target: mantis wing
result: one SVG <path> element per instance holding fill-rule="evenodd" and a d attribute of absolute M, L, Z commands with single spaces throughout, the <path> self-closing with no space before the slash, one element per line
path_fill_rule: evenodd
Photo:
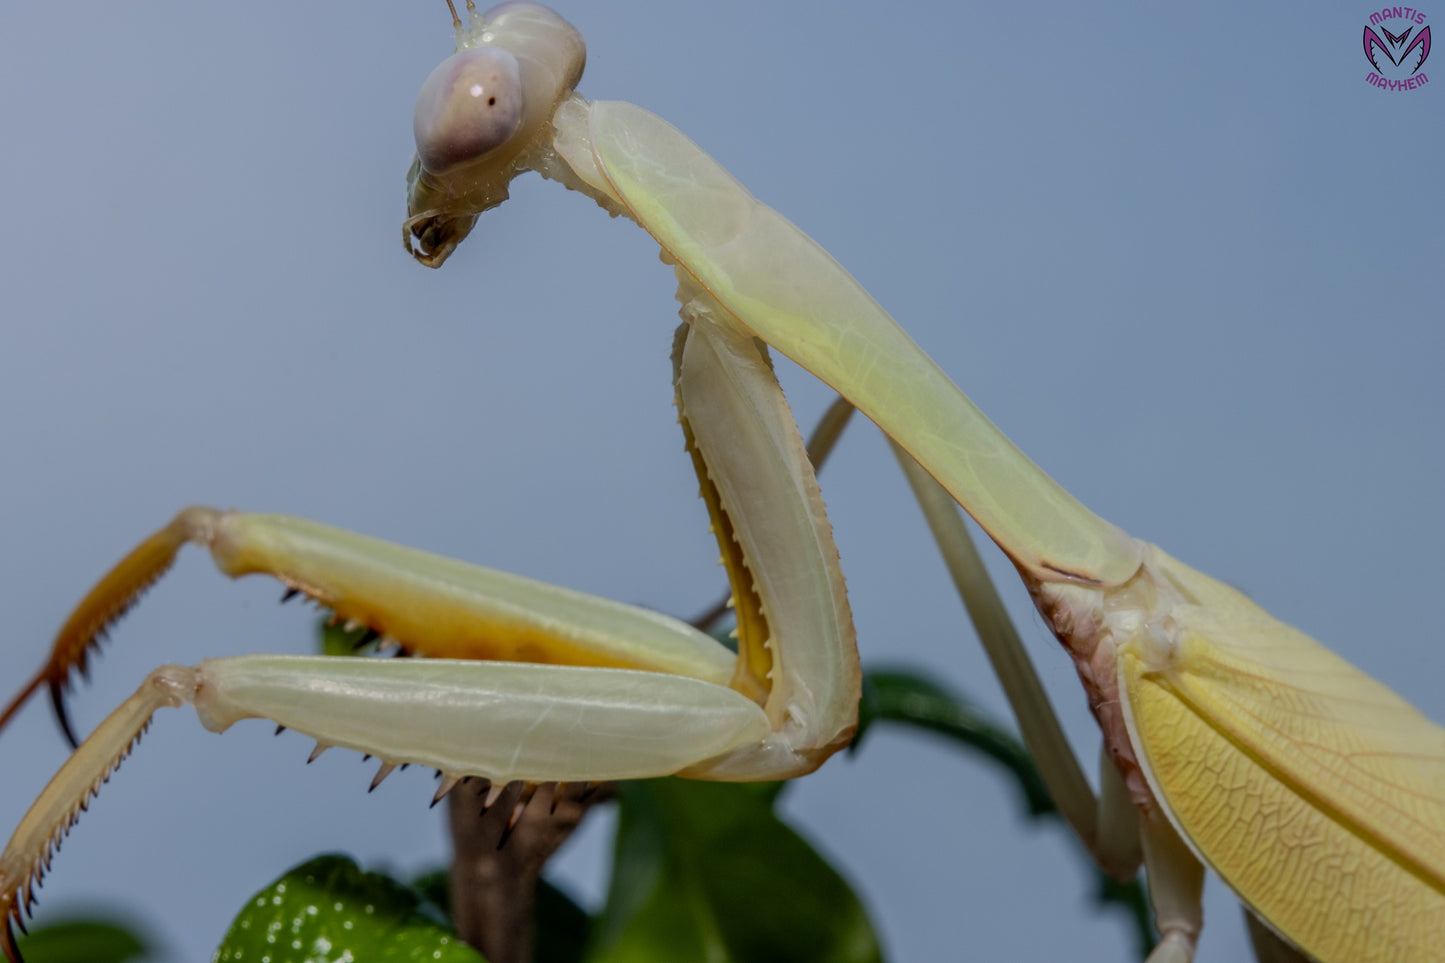
<path fill-rule="evenodd" d="M 1151 669 L 1149 658 L 1125 644 L 1118 663 L 1130 734 L 1156 798 L 1197 853 L 1276 930 L 1319 959 L 1363 961 L 1433 958 L 1445 944 L 1445 777 L 1445 733 L 1401 698 L 1304 634 L 1277 621 L 1241 594 L 1158 553 L 1164 569 L 1185 595 L 1179 649 L 1167 667 Z"/>
<path fill-rule="evenodd" d="M 637 222 L 659 242 L 666 255 L 749 330 L 837 390 L 916 458 L 1015 561 L 1044 580 L 1068 579 L 1113 585 L 1128 579 L 1140 564 L 1137 544 L 1126 534 L 1093 514 L 1038 468 L 995 427 L 842 267 L 796 226 L 756 199 L 707 154 L 665 121 L 633 104 L 595 101 L 589 114 L 593 154 L 609 184 Z"/>

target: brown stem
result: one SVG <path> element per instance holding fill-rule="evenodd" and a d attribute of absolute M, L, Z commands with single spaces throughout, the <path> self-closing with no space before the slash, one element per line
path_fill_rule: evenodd
<path fill-rule="evenodd" d="M 449 819 L 454 849 L 451 877 L 452 916 L 459 935 L 492 963 L 529 963 L 533 956 L 535 891 L 545 863 L 575 829 L 591 806 L 611 795 L 611 786 L 589 787 L 582 784 L 547 784 L 536 788 L 513 782 L 485 811 L 486 787 L 479 794 L 470 790 L 470 783 L 458 787 L 448 797 Z M 536 793 L 526 803 L 529 788 Z M 526 805 L 517 816 L 518 805 Z"/>

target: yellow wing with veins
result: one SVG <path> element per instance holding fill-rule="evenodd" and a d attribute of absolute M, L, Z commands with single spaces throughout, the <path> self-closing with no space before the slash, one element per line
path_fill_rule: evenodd
<path fill-rule="evenodd" d="M 1134 645 L 1121 648 L 1119 669 L 1132 740 L 1157 799 L 1196 852 L 1275 929 L 1318 959 L 1360 961 L 1430 960 L 1445 952 L 1445 767 L 1445 732 L 1393 692 L 1302 633 L 1279 622 L 1240 593 L 1159 553 L 1160 567 L 1186 598 L 1175 614 L 1179 621 L 1178 647 L 1164 666 Z"/>

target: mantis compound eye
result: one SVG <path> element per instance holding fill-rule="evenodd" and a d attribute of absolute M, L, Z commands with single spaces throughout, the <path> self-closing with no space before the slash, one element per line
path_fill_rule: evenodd
<path fill-rule="evenodd" d="M 415 141 L 422 168 L 433 174 L 440 174 L 485 155 L 502 144 L 517 130 L 523 114 L 522 81 L 518 62 L 511 53 L 491 46 L 459 51 L 439 65 L 426 80 L 418 96 L 413 119 Z"/>

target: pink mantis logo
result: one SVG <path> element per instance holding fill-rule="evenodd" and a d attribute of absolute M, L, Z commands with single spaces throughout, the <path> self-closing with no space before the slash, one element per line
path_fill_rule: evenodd
<path fill-rule="evenodd" d="M 1431 50 L 1431 30 L 1424 12 L 1414 8 L 1397 6 L 1384 8 L 1371 15 L 1362 35 L 1365 57 L 1373 69 L 1366 76 L 1367 82 L 1381 90 L 1393 91 L 1417 89 L 1428 83 L 1428 77 L 1422 70 Z M 1398 34 L 1389 27 L 1403 28 Z"/>

